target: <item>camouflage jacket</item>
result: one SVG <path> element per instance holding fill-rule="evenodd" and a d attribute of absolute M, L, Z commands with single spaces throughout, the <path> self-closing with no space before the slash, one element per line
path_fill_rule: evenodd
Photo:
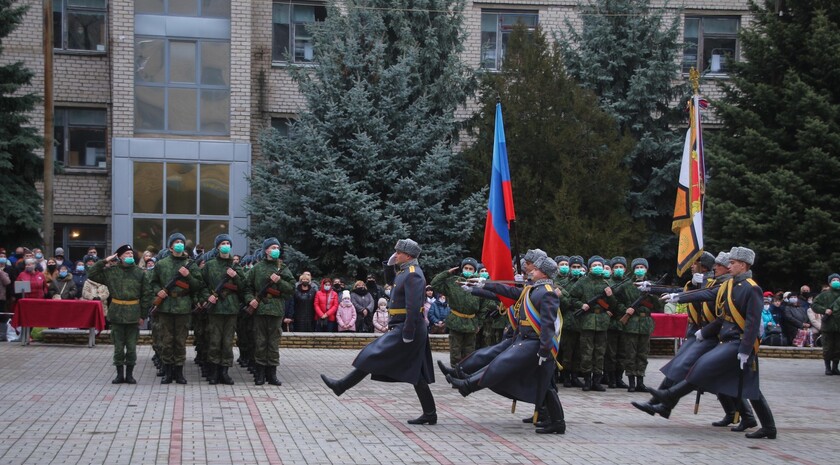
<path fill-rule="evenodd" d="M 88 279 L 106 286 L 111 300 L 108 314 L 108 318 L 111 323 L 124 324 L 138 324 L 140 318 L 145 317 L 144 304 L 149 304 L 145 295 L 147 283 L 144 271 L 134 265 L 113 265 L 107 266 L 103 259 L 93 264 L 88 270 Z"/>
<path fill-rule="evenodd" d="M 295 279 L 288 267 L 280 260 L 265 259 L 256 264 L 245 276 L 245 303 L 259 297 L 260 292 L 270 281 L 270 276 L 276 272 L 281 279 L 269 285 L 267 294 L 260 300 L 260 304 L 254 315 L 283 316 L 285 313 L 285 300 L 294 296 Z"/>

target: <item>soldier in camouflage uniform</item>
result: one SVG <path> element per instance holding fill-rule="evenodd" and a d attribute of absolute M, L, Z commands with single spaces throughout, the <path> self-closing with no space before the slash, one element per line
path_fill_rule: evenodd
<path fill-rule="evenodd" d="M 240 366 L 244 368 L 248 368 L 253 375 L 254 366 L 253 359 L 254 348 L 253 343 L 253 316 L 246 312 L 240 312 L 237 318 L 236 337 L 236 344 L 239 350 L 239 357 L 237 361 Z M 253 267 L 254 263 L 254 255 L 247 255 L 242 258 L 241 263 L 243 275 L 246 277 L 249 272 Z"/>
<path fill-rule="evenodd" d="M 253 325 L 255 372 L 255 385 L 261 385 L 267 382 L 272 385 L 280 386 L 281 382 L 277 377 L 277 367 L 279 363 L 279 344 L 282 333 L 281 321 L 285 313 L 285 300 L 293 297 L 295 279 L 291 272 L 281 259 L 280 241 L 272 236 L 264 240 L 262 246 L 265 258 L 254 266 L 246 276 L 245 283 L 245 298 L 254 313 Z"/>
<path fill-rule="evenodd" d="M 580 330 L 579 319 L 575 317 L 569 292 L 564 292 L 560 299 L 560 307 L 563 317 L 563 323 L 561 340 L 562 360 L 561 364 L 564 368 L 561 374 L 564 388 L 574 387 L 583 388 L 584 384 L 579 378 L 581 360 L 580 345 Z M 575 255 L 569 258 L 570 276 L 565 280 L 561 280 L 557 283 L 569 291 L 576 285 L 583 275 L 583 257 Z"/>
<path fill-rule="evenodd" d="M 597 255 L 590 258 L 588 262 L 589 274 L 581 278 L 570 290 L 571 308 L 583 311 L 578 321 L 580 329 L 581 370 L 584 376 L 584 383 L 583 390 L 605 391 L 599 382 L 603 372 L 604 356 L 606 349 L 606 337 L 610 318 L 605 311 L 617 308 L 617 302 L 608 283 L 602 276 L 604 259 Z M 591 308 L 589 302 L 601 295 L 603 303 L 593 303 Z"/>
<path fill-rule="evenodd" d="M 181 233 L 173 233 L 168 239 L 169 255 L 159 261 L 153 270 L 148 273 L 149 283 L 147 300 L 163 299 L 154 316 L 159 319 L 158 328 L 160 332 L 161 358 L 164 365 L 164 376 L 160 384 L 170 384 L 173 380 L 179 384 L 187 384 L 182 371 L 186 358 L 186 342 L 191 311 L 195 302 L 206 300 L 208 294 L 199 270 L 184 251 L 186 239 Z"/>
<path fill-rule="evenodd" d="M 460 276 L 468 279 L 473 277 L 477 270 L 478 263 L 474 258 L 468 257 L 462 260 L 460 267 L 455 267 L 440 273 L 432 279 L 431 286 L 434 291 L 446 295 L 449 301 L 451 310 L 446 319 L 446 325 L 449 332 L 450 358 L 450 365 L 454 367 L 466 356 L 475 350 L 476 334 L 481 323 L 477 317 L 481 308 L 481 303 L 478 297 L 473 296 L 468 290 L 462 289 L 460 285 L 456 283 Z"/>
<path fill-rule="evenodd" d="M 233 363 L 233 341 L 239 310 L 243 303 L 245 294 L 244 277 L 238 265 L 234 264 L 231 252 L 232 238 L 226 234 L 219 234 L 214 241 L 215 255 L 205 263 L 202 272 L 207 288 L 212 292 L 208 299 L 209 304 L 207 333 L 208 353 L 208 376 L 210 384 L 222 383 L 228 385 L 235 384 L 228 372 Z"/>
<path fill-rule="evenodd" d="M 624 369 L 621 362 L 622 357 L 620 353 L 623 347 L 624 331 L 624 325 L 620 322 L 625 306 L 631 303 L 622 298 L 627 288 L 632 286 L 628 283 L 624 283 L 618 290 L 614 287 L 618 303 L 618 308 L 607 312 L 610 317 L 610 323 L 607 334 L 607 346 L 605 357 L 604 369 L 607 376 L 607 383 L 609 388 L 622 388 L 627 389 L 628 385 L 623 382 L 623 375 Z M 609 281 L 610 285 L 617 286 L 626 279 L 631 279 L 626 276 L 627 260 L 622 256 L 616 256 L 610 260 L 612 268 L 612 277 Z"/>
<path fill-rule="evenodd" d="M 117 384 L 123 383 L 136 384 L 133 372 L 137 357 L 136 346 L 139 333 L 139 325 L 142 324 L 141 299 L 144 295 L 145 278 L 144 273 L 134 262 L 134 253 L 130 245 L 126 244 L 118 248 L 116 252 L 105 260 L 94 263 L 88 270 L 88 278 L 104 285 L 108 288 L 111 299 L 109 317 L 112 341 L 114 345 L 113 363 L 118 374 L 112 383 Z"/>
<path fill-rule="evenodd" d="M 193 308 L 197 310 L 191 313 L 190 326 L 193 332 L 193 342 L 195 349 L 195 354 L 194 362 L 199 365 L 202 377 L 209 379 L 209 362 L 207 354 L 208 350 L 208 323 L 209 319 L 206 313 L 198 311 L 203 302 L 193 300 Z M 195 263 L 199 270 L 203 270 L 207 257 L 204 253 L 196 257 Z"/>
<path fill-rule="evenodd" d="M 651 316 L 651 312 L 661 313 L 663 309 L 662 303 L 657 299 L 646 299 L 653 306 L 649 307 L 640 304 L 635 308 L 630 306 L 642 295 L 635 285 L 634 285 L 621 287 L 620 298 L 624 307 L 625 321 L 623 346 L 621 350 L 622 362 L 629 379 L 628 392 L 647 392 L 647 388 L 644 384 L 644 379 L 650 348 L 650 337 L 654 328 L 654 322 Z M 647 275 L 648 263 L 645 258 L 636 258 L 631 263 L 635 282 L 644 281 Z"/>

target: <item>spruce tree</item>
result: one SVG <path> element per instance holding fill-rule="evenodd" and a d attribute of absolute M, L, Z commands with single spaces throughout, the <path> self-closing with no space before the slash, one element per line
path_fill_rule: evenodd
<path fill-rule="evenodd" d="M 578 31 L 568 21 L 558 40 L 568 72 L 583 86 L 597 93 L 602 108 L 617 120 L 620 131 L 630 133 L 638 142 L 623 160 L 631 175 L 631 183 L 625 200 L 634 219 L 643 221 L 646 228 L 643 250 L 626 249 L 624 253 L 639 252 L 653 262 L 672 269 L 676 253 L 676 236 L 670 231 L 682 145 L 682 131 L 676 129 L 686 124 L 681 105 L 672 105 L 688 92 L 684 84 L 673 84 L 680 79 L 679 68 L 682 46 L 678 41 L 680 15 L 675 15 L 672 21 L 665 20 L 662 8 L 651 9 L 649 0 L 595 0 L 581 9 L 583 25 Z"/>
<path fill-rule="evenodd" d="M 840 87 L 840 4 L 831 0 L 799 0 L 780 3 L 773 1 L 751 2 L 750 8 L 755 20 L 740 35 L 743 62 L 734 64 L 729 80 L 723 83 L 724 97 L 713 105 L 723 124 L 720 133 L 707 139 L 707 164 L 710 174 L 707 188 L 706 229 L 709 245 L 717 250 L 727 250 L 734 245 L 744 245 L 756 251 L 756 275 L 763 288 L 797 290 L 802 283 L 823 284 L 828 273 L 840 270 L 840 205 L 837 201 L 840 195 Z"/>
<path fill-rule="evenodd" d="M 480 87 L 481 110 L 471 122 L 476 142 L 465 154 L 471 166 L 469 185 L 477 187 L 489 180 L 492 157 L 496 98 L 501 100 L 517 222 L 516 226 L 520 251 L 537 246 L 551 254 L 614 255 L 640 245 L 639 228 L 630 217 L 624 202 L 629 183 L 629 174 L 621 161 L 632 147 L 633 139 L 616 131 L 616 121 L 598 107 L 598 98 L 590 91 L 582 88 L 564 71 L 560 52 L 549 45 L 545 35 L 539 27 L 531 34 L 521 26 L 516 26 L 510 36 L 501 72 L 485 74 Z"/>
<path fill-rule="evenodd" d="M 453 151 L 458 127 L 453 112 L 473 94 L 476 82 L 470 69 L 460 59 L 464 37 L 463 0 L 420 0 L 397 2 L 382 0 L 349 0 L 344 13 L 331 3 L 326 21 L 312 28 L 318 67 L 289 69 L 306 100 L 306 106 L 290 129 L 291 137 L 281 137 L 273 130 L 263 137 L 265 161 L 255 166 L 251 182 L 253 195 L 247 205 L 252 217 L 251 238 L 277 234 L 287 245 L 286 260 L 322 272 L 356 276 L 381 269 L 381 261 L 390 255 L 398 238 L 412 237 L 424 248 L 423 265 L 436 270 L 457 262 L 466 251 L 465 244 L 484 213 L 481 191 L 460 198 L 461 156 Z"/>
<path fill-rule="evenodd" d="M 20 244 L 31 245 L 39 244 L 42 213 L 41 198 L 35 187 L 35 181 L 42 175 L 43 161 L 35 152 L 44 144 L 38 130 L 30 126 L 30 114 L 41 99 L 35 94 L 21 90 L 30 85 L 34 73 L 25 67 L 22 61 L 0 64 L 0 187 L 0 203 L 3 207 L 3 213 L 0 217 L 0 244 L 13 247 Z M 0 0 L 0 63 L 3 55 L 3 39 L 7 37 L 20 25 L 27 10 L 27 6 L 15 6 L 12 0 Z"/>

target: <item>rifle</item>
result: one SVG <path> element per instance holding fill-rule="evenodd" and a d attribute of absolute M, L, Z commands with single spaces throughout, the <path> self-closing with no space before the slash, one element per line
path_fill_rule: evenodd
<path fill-rule="evenodd" d="M 171 279 L 164 287 L 164 289 L 167 293 L 167 297 L 164 297 L 156 296 L 152 306 L 149 308 L 148 313 L 150 317 L 154 317 L 155 314 L 159 307 L 168 296 L 175 287 L 179 287 L 183 289 L 189 289 L 189 283 L 182 280 L 186 277 L 181 276 L 179 272 L 176 272 L 176 276 Z M 188 268 L 191 263 L 191 260 L 187 260 L 184 266 Z"/>
<path fill-rule="evenodd" d="M 208 311 L 214 307 L 218 302 L 221 297 L 221 294 L 226 287 L 227 283 L 232 279 L 227 273 L 228 267 L 226 267 L 224 275 L 222 279 L 215 288 L 212 295 L 216 296 L 217 300 L 215 304 L 208 301 L 204 303 L 197 306 L 194 313 L 199 313 Z"/>
<path fill-rule="evenodd" d="M 593 306 L 598 305 L 605 309 L 609 309 L 609 305 L 606 300 L 606 295 L 605 291 L 603 291 L 591 299 L 586 303 L 589 306 L 590 310 Z M 628 277 L 622 281 L 614 285 L 608 287 L 614 292 L 616 291 L 632 279 Z M 577 310 L 572 314 L 577 317 L 581 316 L 584 312 L 582 308 Z"/>
<path fill-rule="evenodd" d="M 633 308 L 635 309 L 640 305 L 645 307 L 649 309 L 653 309 L 653 303 L 649 299 L 651 291 L 641 292 L 641 295 L 631 304 L 629 308 Z M 621 324 L 626 325 L 632 315 L 628 314 L 624 314 L 620 320 Z M 654 284 L 660 284 L 664 281 L 667 276 L 667 273 L 661 276 Z"/>
<path fill-rule="evenodd" d="M 255 297 L 258 303 L 257 309 L 260 303 L 264 299 L 269 295 L 276 296 L 280 295 L 280 291 L 271 287 L 274 283 L 269 276 L 266 283 L 260 290 Z M 256 311 L 256 308 L 251 308 L 250 303 L 246 303 L 240 308 L 240 312 L 243 312 L 250 316 Z M 275 274 L 280 271 L 279 267 L 271 274 Z"/>

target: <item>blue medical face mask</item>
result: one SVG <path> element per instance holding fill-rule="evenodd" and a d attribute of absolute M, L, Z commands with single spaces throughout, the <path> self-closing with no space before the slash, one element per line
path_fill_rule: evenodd
<path fill-rule="evenodd" d="M 67 271 L 60 271 L 59 273 L 59 277 L 61 278 L 65 278 L 67 275 L 68 274 Z"/>
<path fill-rule="evenodd" d="M 474 274 L 474 272 L 473 271 L 463 270 L 462 273 L 463 277 L 468 278 L 472 278 Z"/>
<path fill-rule="evenodd" d="M 639 269 L 635 269 L 634 272 L 635 276 L 639 277 L 643 277 L 646 273 L 646 269 L 642 268 L 637 268 Z"/>
<path fill-rule="evenodd" d="M 80 272 L 84 272 L 85 269 L 83 265 L 79 265 L 76 267 L 76 271 Z"/>
<path fill-rule="evenodd" d="M 184 252 L 185 247 L 183 243 L 176 243 L 173 247 L 174 252 L 179 254 Z"/>
<path fill-rule="evenodd" d="M 278 259 L 280 256 L 280 250 L 278 249 L 272 249 L 270 252 L 270 257 L 273 259 Z"/>
<path fill-rule="evenodd" d="M 231 246 L 229 245 L 222 245 L 219 247 L 219 251 L 223 254 L 229 254 L 231 250 Z"/>
<path fill-rule="evenodd" d="M 478 276 L 484 279 L 489 279 L 490 276 L 488 272 L 480 272 Z"/>
<path fill-rule="evenodd" d="M 602 266 L 597 266 L 597 265 L 591 267 L 591 273 L 596 276 L 600 276 L 602 275 L 604 270 Z"/>
<path fill-rule="evenodd" d="M 622 278 L 624 275 L 624 269 L 622 268 L 618 268 L 613 270 L 613 275 L 617 278 Z"/>
<path fill-rule="evenodd" d="M 832 289 L 840 289 L 840 281 L 834 280 L 833 280 L 830 285 Z"/>
<path fill-rule="evenodd" d="M 570 269 L 568 265 L 561 265 L 559 268 L 559 272 L 563 275 L 567 275 L 569 273 Z"/>
<path fill-rule="evenodd" d="M 132 257 L 127 257 L 122 261 L 127 265 L 133 265 L 135 262 L 134 258 Z"/>

